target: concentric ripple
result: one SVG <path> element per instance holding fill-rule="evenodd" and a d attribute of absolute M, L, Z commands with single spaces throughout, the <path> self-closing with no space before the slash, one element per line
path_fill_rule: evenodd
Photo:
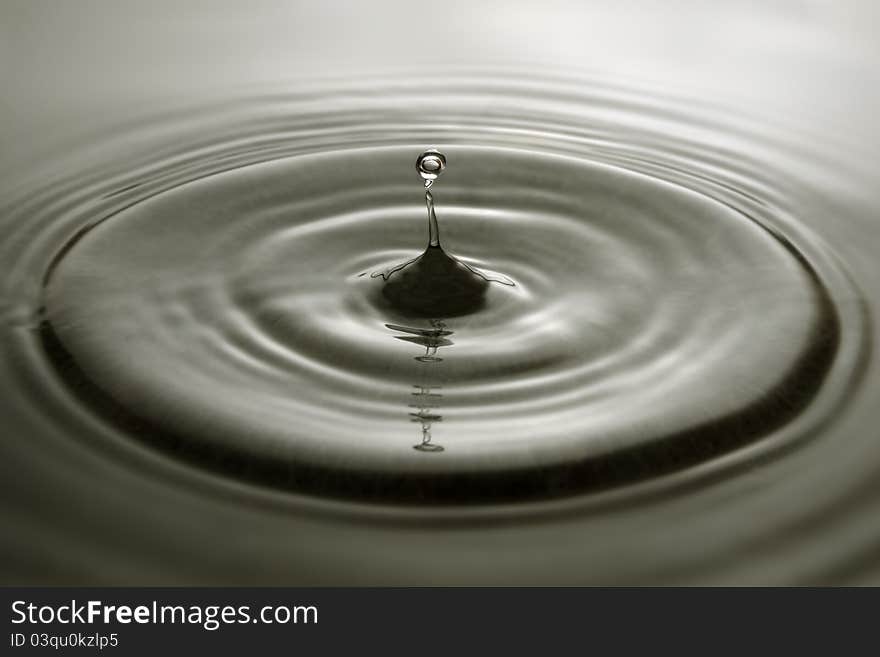
<path fill-rule="evenodd" d="M 414 97 L 403 84 L 387 81 L 380 94 L 362 96 L 353 84 L 343 91 L 264 100 L 242 120 L 204 118 L 188 141 L 116 181 L 99 202 L 69 210 L 68 225 L 82 224 L 47 263 L 43 281 L 41 342 L 50 361 L 81 402 L 117 427 L 125 439 L 148 444 L 197 467 L 263 485 L 323 496 L 401 503 L 495 502 L 550 498 L 630 485 L 715 462 L 729 464 L 796 443 L 833 416 L 852 378 L 864 330 L 853 290 L 825 247 L 791 216 L 771 174 L 731 148 L 744 137 L 725 123 L 703 125 L 669 107 L 644 106 L 620 90 L 595 88 L 589 97 L 563 85 L 521 97 L 522 83 L 455 79 Z M 490 285 L 487 307 L 465 317 L 409 318 L 377 301 L 382 280 L 363 275 L 413 258 L 425 246 L 426 230 L 421 185 L 412 172 L 412 159 L 427 144 L 448 144 L 449 169 L 434 189 L 444 247 L 469 264 L 510 277 L 516 286 Z"/>
<path fill-rule="evenodd" d="M 814 583 L 876 580 L 878 451 L 876 398 L 880 377 L 869 312 L 877 292 L 875 185 L 863 151 L 830 130 L 800 132 L 784 121 L 620 81 L 481 70 L 444 76 L 400 76 L 225 93 L 215 102 L 138 114 L 0 179 L 1 359 L 5 432 L 0 468 L 7 532 L 6 581 L 175 584 L 530 583 Z M 426 241 L 424 191 L 412 163 L 427 146 L 442 147 L 449 167 L 432 189 L 444 247 L 471 266 L 511 278 L 515 286 L 489 284 L 484 308 L 466 316 L 413 319 L 389 309 L 374 277 L 421 253 Z"/>

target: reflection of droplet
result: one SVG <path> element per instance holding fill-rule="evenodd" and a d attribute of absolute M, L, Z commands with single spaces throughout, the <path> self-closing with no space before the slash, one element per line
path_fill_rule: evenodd
<path fill-rule="evenodd" d="M 436 392 L 441 386 L 432 381 L 436 372 L 432 372 L 433 366 L 421 371 L 427 375 L 422 383 L 414 386 L 416 391 L 411 393 L 412 401 L 408 406 L 414 410 L 408 413 L 410 421 L 420 425 L 422 436 L 421 442 L 413 446 L 415 450 L 423 452 L 445 452 L 443 447 L 432 442 L 431 428 L 434 423 L 443 421 L 443 416 L 435 410 L 444 396 Z M 388 329 L 409 334 L 404 336 L 395 336 L 398 340 L 423 345 L 426 351 L 424 355 L 413 358 L 420 363 L 440 363 L 443 359 L 436 355 L 439 347 L 453 345 L 452 341 L 448 339 L 453 333 L 442 320 L 432 319 L 429 328 L 410 327 L 394 324 L 385 324 Z"/>
<path fill-rule="evenodd" d="M 425 347 L 425 354 L 413 358 L 417 361 L 422 362 L 441 362 L 443 358 L 436 356 L 438 348 L 444 346 L 450 346 L 454 343 L 445 336 L 452 335 L 452 331 L 446 330 L 446 326 L 442 321 L 432 320 L 430 329 L 412 328 L 394 324 L 384 325 L 389 329 L 410 334 L 403 336 L 394 336 L 399 340 L 414 343 Z"/>
<path fill-rule="evenodd" d="M 429 433 L 424 442 L 413 446 L 413 449 L 424 452 L 440 452 L 444 451 L 444 447 L 430 442 L 430 435 Z"/>
<path fill-rule="evenodd" d="M 429 149 L 422 153 L 417 159 L 416 164 L 416 168 L 419 174 L 425 181 L 425 186 L 430 187 L 433 182 L 442 174 L 446 167 L 446 158 L 444 154 L 434 149 Z"/>

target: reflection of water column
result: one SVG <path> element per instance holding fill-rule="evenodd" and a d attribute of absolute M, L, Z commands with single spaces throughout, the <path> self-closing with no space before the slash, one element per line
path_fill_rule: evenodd
<path fill-rule="evenodd" d="M 425 347 L 425 353 L 413 358 L 424 365 L 422 369 L 424 374 L 422 383 L 415 385 L 416 392 L 411 393 L 415 400 L 409 407 L 418 410 L 409 413 L 412 422 L 418 422 L 421 427 L 422 438 L 420 443 L 412 447 L 416 450 L 426 452 L 442 452 L 445 448 L 432 442 L 431 428 L 433 423 L 442 421 L 442 416 L 435 411 L 443 395 L 435 392 L 440 386 L 433 382 L 437 381 L 435 366 L 444 359 L 436 355 L 439 347 L 453 345 L 452 341 L 446 338 L 454 332 L 446 330 L 446 325 L 440 320 L 430 320 L 431 328 L 425 329 L 386 324 L 386 328 L 410 334 L 403 336 L 395 336 L 398 340 L 414 343 Z"/>
<path fill-rule="evenodd" d="M 412 447 L 417 450 L 428 452 L 439 452 L 445 449 L 440 445 L 432 443 L 431 427 L 434 422 L 442 421 L 442 416 L 434 411 L 437 406 L 437 401 L 442 399 L 442 395 L 432 392 L 441 386 L 416 385 L 417 392 L 411 393 L 418 401 L 410 405 L 411 408 L 418 408 L 417 412 L 410 412 L 411 421 L 421 423 L 422 442 Z"/>

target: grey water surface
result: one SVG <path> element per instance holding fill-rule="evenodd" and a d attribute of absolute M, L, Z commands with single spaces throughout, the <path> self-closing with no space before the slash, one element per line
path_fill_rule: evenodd
<path fill-rule="evenodd" d="M 0 215 L 2 424 L 0 454 L 3 583 L 121 584 L 736 584 L 877 583 L 880 576 L 880 369 L 874 347 L 880 276 L 880 171 L 876 168 L 877 44 L 864 25 L 877 14 L 871 3 L 766 3 L 563 3 L 455 4 L 415 9 L 401 2 L 319 8 L 295 3 L 183 4 L 5 2 L 0 8 L 4 99 L 0 105 Z M 429 146 L 448 158 L 428 194 L 412 163 Z"/>

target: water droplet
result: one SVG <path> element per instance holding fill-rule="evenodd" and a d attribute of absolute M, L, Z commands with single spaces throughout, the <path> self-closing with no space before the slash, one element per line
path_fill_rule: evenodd
<path fill-rule="evenodd" d="M 489 283 L 497 283 L 507 286 L 516 286 L 512 280 L 500 274 L 483 272 L 447 253 L 440 244 L 439 226 L 434 207 L 434 199 L 429 187 L 446 168 L 446 156 L 435 149 L 428 149 L 421 154 L 416 162 L 417 171 L 425 181 L 425 197 L 428 220 L 428 246 L 421 255 L 386 270 L 372 273 L 371 278 L 382 277 L 386 283 L 382 290 L 382 295 L 394 308 L 411 316 L 430 317 L 452 317 L 473 313 L 483 308 Z M 434 345 L 425 345 L 428 351 L 415 359 L 424 362 L 442 361 L 431 351 L 431 347 L 442 346 L 442 341 Z M 416 341 L 411 337 L 402 339 Z"/>
<path fill-rule="evenodd" d="M 416 164 L 416 168 L 419 174 L 425 182 L 426 187 L 430 187 L 433 182 L 442 174 L 446 167 L 446 158 L 444 154 L 435 149 L 428 149 L 421 154 L 417 159 Z"/>

